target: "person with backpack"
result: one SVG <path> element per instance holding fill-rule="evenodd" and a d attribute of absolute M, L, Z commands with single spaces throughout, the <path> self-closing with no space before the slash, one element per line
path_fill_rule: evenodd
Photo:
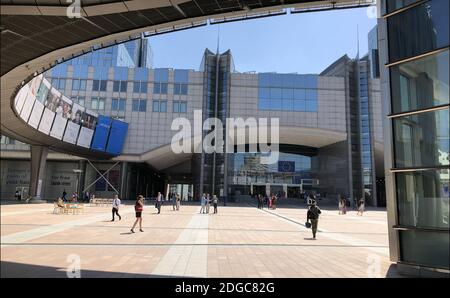
<path fill-rule="evenodd" d="M 316 235 L 318 226 L 319 216 L 321 214 L 321 210 L 320 209 L 317 205 L 315 198 L 311 195 L 311 204 L 308 209 L 307 214 L 307 221 L 311 223 L 311 227 L 313 235 L 313 239 L 316 239 Z"/>
<path fill-rule="evenodd" d="M 134 230 L 134 229 L 139 221 L 139 228 L 140 232 L 144 232 L 142 229 L 142 214 L 144 205 L 143 200 L 143 196 L 141 195 L 139 195 L 135 203 L 136 220 L 135 221 L 131 230 L 131 233 L 135 233 Z"/>

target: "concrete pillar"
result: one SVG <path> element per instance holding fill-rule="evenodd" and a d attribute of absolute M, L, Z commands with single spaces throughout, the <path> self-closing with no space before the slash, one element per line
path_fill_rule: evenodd
<path fill-rule="evenodd" d="M 31 145 L 30 147 L 31 155 L 31 166 L 30 181 L 29 194 L 31 199 L 30 202 L 33 203 L 37 203 L 44 202 L 41 197 L 43 188 L 43 181 L 45 174 L 46 161 L 48 153 L 48 147 Z"/>
<path fill-rule="evenodd" d="M 86 160 L 80 160 L 78 163 L 78 169 L 82 170 L 81 171 L 78 175 L 78 180 L 79 178 L 78 185 L 78 189 L 76 190 L 80 197 L 82 195 L 85 187 L 85 182 L 86 176 L 87 164 Z"/>
<path fill-rule="evenodd" d="M 120 193 L 119 195 L 121 199 L 128 199 L 128 195 L 127 191 L 128 187 L 127 188 L 128 180 L 128 162 L 123 162 L 121 163 L 120 178 Z"/>

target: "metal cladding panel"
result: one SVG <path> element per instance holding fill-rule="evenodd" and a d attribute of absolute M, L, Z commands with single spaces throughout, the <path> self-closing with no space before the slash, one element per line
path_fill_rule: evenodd
<path fill-rule="evenodd" d="M 116 155 L 120 155 L 122 152 L 124 144 L 128 129 L 128 123 L 116 120 L 113 120 L 111 126 L 107 147 L 106 148 L 106 152 Z"/>
<path fill-rule="evenodd" d="M 100 151 L 105 151 L 111 126 L 112 120 L 110 117 L 99 115 L 98 120 L 96 127 L 94 136 L 92 141 L 91 148 L 92 149 Z"/>

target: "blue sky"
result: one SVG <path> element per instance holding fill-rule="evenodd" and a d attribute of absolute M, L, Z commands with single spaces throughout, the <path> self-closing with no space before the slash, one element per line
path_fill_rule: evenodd
<path fill-rule="evenodd" d="M 361 54 L 367 53 L 367 34 L 376 24 L 376 18 L 369 18 L 366 8 L 308 13 L 291 14 L 245 21 L 227 23 L 218 25 L 210 25 L 193 29 L 155 36 L 151 40 L 154 56 L 154 67 L 160 67 L 198 69 L 204 49 L 208 47 L 215 52 L 217 45 L 218 26 L 220 26 L 220 52 L 231 49 L 237 71 L 243 72 L 248 71 L 290 73 L 318 73 L 344 54 L 355 57 L 357 52 L 357 26 L 359 27 L 360 45 Z"/>

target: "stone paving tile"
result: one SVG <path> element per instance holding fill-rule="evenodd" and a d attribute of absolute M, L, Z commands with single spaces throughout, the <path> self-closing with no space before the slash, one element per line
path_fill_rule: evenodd
<path fill-rule="evenodd" d="M 377 278 L 386 276 L 392 264 L 386 256 L 357 243 L 372 243 L 383 247 L 387 246 L 386 212 L 382 211 L 369 211 L 362 217 L 356 217 L 351 211 L 345 216 L 340 216 L 334 211 L 325 210 L 318 227 L 327 231 L 318 235 L 318 240 L 310 240 L 311 232 L 302 226 L 280 218 L 276 214 L 304 223 L 306 212 L 305 208 L 279 208 L 270 214 L 245 205 L 219 206 L 219 214 L 198 214 L 199 205 L 183 206 L 179 212 L 171 211 L 171 206 L 163 206 L 162 214 L 156 215 L 153 206 L 146 206 L 143 217 L 143 233 L 127 234 L 135 218 L 132 210 L 123 216 L 122 221 L 109 222 L 110 207 L 87 207 L 84 215 L 54 215 L 49 213 L 54 209 L 49 205 L 2 205 L 1 214 L 2 245 L 1 250 L 2 276 L 47 277 L 65 277 L 69 264 L 67 257 L 73 253 L 81 258 L 82 277 L 144 277 L 173 275 L 180 276 L 237 277 L 271 278 L 276 277 L 366 277 L 378 272 Z M 52 233 L 22 241 L 15 236 L 25 232 L 39 234 L 41 227 L 56 230 Z M 4 246 L 3 239 L 14 239 L 18 239 L 16 245 Z M 125 205 L 121 211 L 133 207 Z M 64 230 L 55 229 L 63 224 Z M 206 265 L 206 270 L 203 274 L 201 268 Z"/>

